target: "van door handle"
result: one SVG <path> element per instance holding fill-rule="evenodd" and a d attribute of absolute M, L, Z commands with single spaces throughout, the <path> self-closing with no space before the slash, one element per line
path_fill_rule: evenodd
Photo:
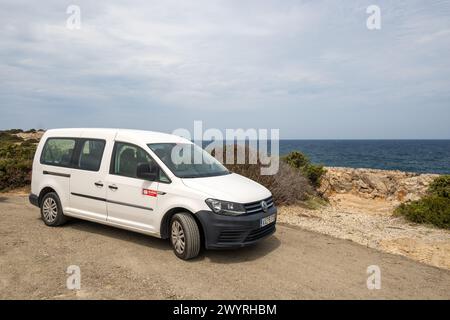
<path fill-rule="evenodd" d="M 119 188 L 115 185 L 109 185 L 108 187 L 112 190 L 116 190 Z"/>
<path fill-rule="evenodd" d="M 103 187 L 104 186 L 102 182 L 100 181 L 96 182 L 93 184 L 98 187 Z"/>

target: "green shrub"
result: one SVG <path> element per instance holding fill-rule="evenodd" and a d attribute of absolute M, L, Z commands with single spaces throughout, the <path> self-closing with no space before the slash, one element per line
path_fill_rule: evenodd
<path fill-rule="evenodd" d="M 435 179 L 430 185 L 427 191 L 428 194 L 419 200 L 402 204 L 395 209 L 395 214 L 404 216 L 411 221 L 419 223 L 429 223 L 438 227 L 450 229 L 450 175 L 444 175 Z"/>
<path fill-rule="evenodd" d="M 0 191 L 12 189 L 24 186 L 31 182 L 31 172 L 32 160 L 24 160 L 18 161 L 14 159 L 0 159 Z"/>
<path fill-rule="evenodd" d="M 31 179 L 31 171 L 34 154 L 36 149 L 36 145 L 32 143 L 28 143 L 24 142 L 20 143 L 9 141 L 0 141 L 0 191 L 2 191 L 24 186 L 30 183 Z"/>
<path fill-rule="evenodd" d="M 17 160 L 17 161 L 24 160 L 32 160 L 36 149 L 36 145 L 34 144 L 20 143 L 22 144 L 8 143 L 2 142 L 0 145 L 0 159 Z"/>
<path fill-rule="evenodd" d="M 35 144 L 39 143 L 39 140 L 38 139 L 30 138 L 32 139 L 28 139 L 23 142 L 23 144 Z"/>
<path fill-rule="evenodd" d="M 300 152 L 296 151 L 292 151 L 294 152 L 289 153 L 284 159 L 289 165 L 295 168 L 299 169 L 304 167 L 310 165 L 310 161 L 308 157 Z"/>
<path fill-rule="evenodd" d="M 14 134 L 8 133 L 10 132 L 0 131 L 0 142 L 19 142 L 23 141 L 23 139 L 19 137 Z"/>
<path fill-rule="evenodd" d="M 326 171 L 323 167 L 322 165 L 318 165 L 310 164 L 310 165 L 304 168 L 304 172 L 309 180 L 310 180 L 313 186 L 318 187 L 320 186 L 321 178 Z"/>
<path fill-rule="evenodd" d="M 428 191 L 430 194 L 439 196 L 441 197 L 450 198 L 450 175 L 444 175 L 435 179 L 430 185 Z"/>
<path fill-rule="evenodd" d="M 6 133 L 14 134 L 21 133 L 24 131 L 21 129 L 8 129 L 10 130 L 5 130 Z"/>
<path fill-rule="evenodd" d="M 434 195 L 428 195 L 419 200 L 402 204 L 395 209 L 395 214 L 403 216 L 409 220 L 418 223 L 429 223 L 438 227 L 450 229 L 450 199 Z"/>
<path fill-rule="evenodd" d="M 290 152 L 285 158 L 284 156 L 284 161 L 292 167 L 300 170 L 304 176 L 308 178 L 313 186 L 316 187 L 320 186 L 321 178 L 326 171 L 322 165 L 318 165 L 312 164 L 307 156 L 302 153 L 297 151 Z"/>

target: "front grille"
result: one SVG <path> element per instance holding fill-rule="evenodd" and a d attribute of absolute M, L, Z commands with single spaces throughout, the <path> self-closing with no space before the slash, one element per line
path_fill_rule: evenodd
<path fill-rule="evenodd" d="M 268 225 L 261 228 L 256 229 L 250 232 L 247 237 L 246 236 L 245 242 L 248 242 L 256 240 L 264 237 L 272 233 L 275 229 L 275 223 L 272 223 Z"/>
<path fill-rule="evenodd" d="M 269 209 L 270 208 L 273 206 L 274 206 L 273 198 L 271 197 L 267 198 L 262 200 L 249 203 L 245 204 L 244 205 L 245 210 L 247 215 L 251 214 L 255 214 L 263 212 L 263 210 L 261 206 L 261 202 L 264 201 L 267 203 Z"/>

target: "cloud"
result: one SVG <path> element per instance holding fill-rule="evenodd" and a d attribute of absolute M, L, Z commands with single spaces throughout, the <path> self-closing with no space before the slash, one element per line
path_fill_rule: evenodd
<path fill-rule="evenodd" d="M 422 36 L 416 41 L 421 44 L 427 43 L 429 42 L 438 40 L 443 41 L 449 41 L 449 39 L 444 39 L 447 38 L 450 36 L 450 29 L 446 29 L 444 30 L 440 30 L 436 32 Z"/>
<path fill-rule="evenodd" d="M 77 2 L 81 9 L 81 30 L 68 30 L 66 24 L 68 3 L 52 0 L 33 3 L 5 0 L 0 6 L 0 95 L 2 110 L 1 127 L 21 127 L 41 125 L 48 127 L 73 126 L 117 126 L 155 129 L 169 131 L 177 127 L 189 127 L 195 119 L 205 120 L 210 127 L 279 127 L 283 136 L 304 138 L 385 137 L 385 131 L 392 137 L 450 137 L 450 129 L 443 119 L 449 118 L 450 61 L 445 57 L 450 48 L 448 12 L 450 5 L 444 1 L 426 5 L 418 1 L 380 1 L 383 29 L 369 32 L 366 27 L 366 9 L 370 1 L 269 1 L 139 1 Z M 440 112 L 428 127 L 423 125 L 424 112 Z M 388 122 L 391 127 L 387 131 L 381 128 Z M 358 120 L 362 125 L 352 126 Z"/>

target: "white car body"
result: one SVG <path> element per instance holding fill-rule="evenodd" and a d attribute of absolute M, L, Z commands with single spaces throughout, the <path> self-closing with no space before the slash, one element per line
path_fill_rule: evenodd
<path fill-rule="evenodd" d="M 270 191 L 261 185 L 249 179 L 234 173 L 210 177 L 180 178 L 168 167 L 148 145 L 156 143 L 192 144 L 192 142 L 174 135 L 147 131 L 116 129 L 53 129 L 46 132 L 38 145 L 33 165 L 30 202 L 38 206 L 42 205 L 41 201 L 46 192 L 54 192 L 58 195 L 64 216 L 74 217 L 130 230 L 158 237 L 168 238 L 170 217 L 177 212 L 187 212 L 193 216 L 199 225 L 205 248 L 214 248 L 237 247 L 252 243 L 275 231 L 275 221 L 271 232 L 245 242 L 245 236 L 252 232 L 257 234 L 261 219 L 271 215 L 276 217 L 276 209 L 272 201 Z M 139 147 L 149 155 L 170 181 L 151 181 L 139 178 L 112 174 L 112 160 L 115 143 L 123 143 Z M 264 200 L 268 201 L 269 209 L 260 210 L 254 214 L 245 214 L 237 216 L 216 214 L 204 200 L 215 199 L 254 206 Z M 67 165 L 49 164 L 43 160 L 43 149 L 49 139 L 54 144 L 75 140 L 71 154 L 71 163 Z M 79 163 L 80 167 L 84 151 L 77 150 L 78 143 L 83 144 L 80 148 L 85 148 L 89 141 L 105 142 L 98 170 L 88 170 L 80 169 L 74 160 L 77 152 L 81 153 Z M 239 230 L 246 229 L 236 241 L 220 241 L 216 239 L 223 230 L 233 229 L 234 225 Z M 125 148 L 116 160 L 125 168 Z M 93 161 L 88 154 L 84 162 Z M 49 155 L 52 149 L 49 145 Z M 221 227 L 225 221 L 226 226 Z"/>

